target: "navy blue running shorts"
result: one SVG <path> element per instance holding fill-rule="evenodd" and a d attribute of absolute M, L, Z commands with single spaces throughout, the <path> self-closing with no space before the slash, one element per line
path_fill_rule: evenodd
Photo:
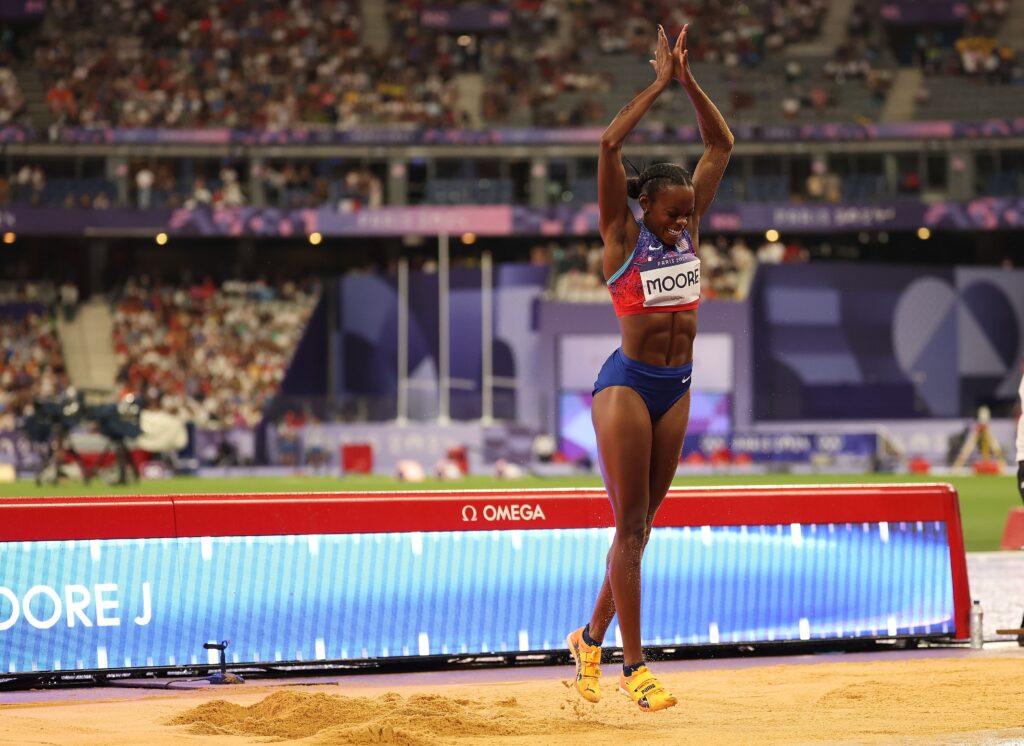
<path fill-rule="evenodd" d="M 636 391 L 644 400 L 652 420 L 656 421 L 690 390 L 693 363 L 675 367 L 664 367 L 651 365 L 628 358 L 619 347 L 614 351 L 601 368 L 594 386 L 593 395 L 610 386 L 626 386 Z"/>

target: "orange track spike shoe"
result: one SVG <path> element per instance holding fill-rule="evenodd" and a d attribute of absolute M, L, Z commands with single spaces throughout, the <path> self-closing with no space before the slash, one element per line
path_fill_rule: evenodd
<path fill-rule="evenodd" d="M 586 700 L 595 703 L 600 700 L 600 676 L 601 647 L 596 645 L 588 645 L 583 639 L 583 627 L 567 634 L 566 642 L 576 666 L 576 679 L 574 683 L 574 689 Z"/>
<path fill-rule="evenodd" d="M 644 665 L 629 677 L 620 674 L 619 692 L 633 700 L 641 711 L 650 712 L 666 709 L 677 704 L 677 700 Z"/>

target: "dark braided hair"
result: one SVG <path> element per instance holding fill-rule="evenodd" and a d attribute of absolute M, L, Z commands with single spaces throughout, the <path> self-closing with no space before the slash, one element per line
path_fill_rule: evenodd
<path fill-rule="evenodd" d="M 692 180 L 689 172 L 682 166 L 672 163 L 659 163 L 653 164 L 640 171 L 635 165 L 627 161 L 628 165 L 637 175 L 627 180 L 627 195 L 633 199 L 638 199 L 641 194 L 646 194 L 652 201 L 660 191 L 671 186 L 692 186 Z"/>

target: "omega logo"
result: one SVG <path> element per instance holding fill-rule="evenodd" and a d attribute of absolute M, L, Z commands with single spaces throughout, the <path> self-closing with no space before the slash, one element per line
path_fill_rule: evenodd
<path fill-rule="evenodd" d="M 523 504 L 505 505 L 486 504 L 479 511 L 474 505 L 463 505 L 461 512 L 462 522 L 475 522 L 481 519 L 488 522 L 505 521 L 525 521 L 546 520 L 546 516 L 540 505 Z"/>

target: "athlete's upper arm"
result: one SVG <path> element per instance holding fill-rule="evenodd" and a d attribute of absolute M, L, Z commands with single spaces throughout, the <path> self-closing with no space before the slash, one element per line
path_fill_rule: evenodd
<path fill-rule="evenodd" d="M 695 198 L 693 222 L 699 224 L 700 219 L 711 204 L 716 194 L 731 154 L 731 148 L 725 148 L 714 146 L 707 146 L 699 161 L 692 178 Z"/>
<path fill-rule="evenodd" d="M 628 204 L 626 173 L 621 160 L 621 147 L 602 141 L 599 153 L 598 168 L 598 189 L 599 229 L 605 244 L 606 248 L 624 246 L 626 227 L 631 214 Z"/>

